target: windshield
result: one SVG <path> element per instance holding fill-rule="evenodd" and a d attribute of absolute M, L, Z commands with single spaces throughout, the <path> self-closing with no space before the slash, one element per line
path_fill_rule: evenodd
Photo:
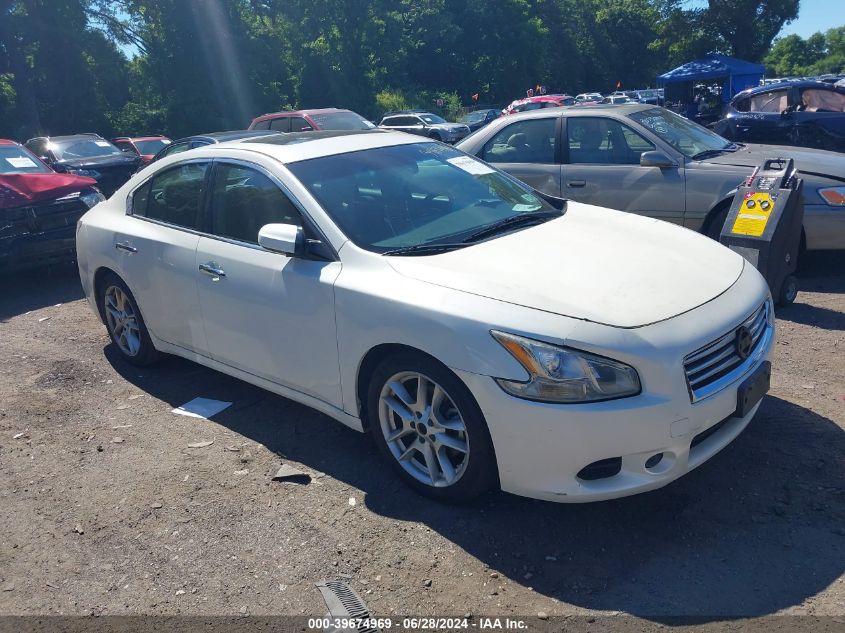
<path fill-rule="evenodd" d="M 141 155 L 154 155 L 164 147 L 170 144 L 171 141 L 164 139 L 155 139 L 153 140 L 146 140 L 136 141 L 135 144 Z"/>
<path fill-rule="evenodd" d="M 553 211 L 551 206 L 525 185 L 478 160 L 454 149 L 437 143 L 416 143 L 367 150 L 313 159 L 289 164 L 289 169 L 315 197 L 333 220 L 355 244 L 368 250 L 379 252 L 422 245 L 459 242 L 482 228 L 514 215 Z"/>
<path fill-rule="evenodd" d="M 421 114 L 420 116 L 426 123 L 433 124 L 439 124 L 446 123 L 445 119 L 433 114 Z"/>
<path fill-rule="evenodd" d="M 53 171 L 49 168 L 25 148 L 17 145 L 0 145 L 0 174 L 50 173 Z"/>
<path fill-rule="evenodd" d="M 469 123 L 483 120 L 487 114 L 485 112 L 477 111 L 469 114 L 463 118 L 463 122 Z"/>
<path fill-rule="evenodd" d="M 657 90 L 641 90 L 643 91 L 639 91 L 639 93 L 640 97 L 645 98 L 652 98 L 658 96 Z"/>
<path fill-rule="evenodd" d="M 375 126 L 358 114 L 351 112 L 336 112 L 338 113 L 312 114 L 311 117 L 316 123 L 320 130 L 366 130 L 374 128 Z"/>
<path fill-rule="evenodd" d="M 656 107 L 630 114 L 629 117 L 641 124 L 684 155 L 690 158 L 704 152 L 727 149 L 733 146 L 729 141 L 702 126 L 665 109 Z"/>
<path fill-rule="evenodd" d="M 48 146 L 55 156 L 57 160 L 70 160 L 80 158 L 98 157 L 112 155 L 122 155 L 122 151 L 107 141 L 100 139 L 91 138 L 76 140 L 53 142 Z"/>

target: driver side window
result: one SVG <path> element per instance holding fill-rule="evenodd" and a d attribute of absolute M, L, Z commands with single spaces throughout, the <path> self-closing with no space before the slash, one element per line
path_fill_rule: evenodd
<path fill-rule="evenodd" d="M 133 194 L 132 208 L 133 215 L 144 217 L 180 227 L 198 230 L 202 227 L 202 200 L 209 163 L 205 162 L 196 163 L 192 162 L 178 165 L 157 174 L 146 184 Z"/>
<path fill-rule="evenodd" d="M 220 163 L 216 170 L 212 192 L 212 234 L 219 236 L 253 244 L 258 244 L 258 231 L 267 224 L 293 224 L 302 227 L 302 219 L 298 210 L 288 197 L 269 177 L 257 170 L 243 165 Z"/>

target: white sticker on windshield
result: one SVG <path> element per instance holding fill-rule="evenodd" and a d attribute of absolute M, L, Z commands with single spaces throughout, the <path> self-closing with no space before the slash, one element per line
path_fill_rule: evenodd
<path fill-rule="evenodd" d="M 102 147 L 110 147 L 110 143 L 109 143 L 106 141 L 94 141 L 97 146 Z"/>
<path fill-rule="evenodd" d="M 4 159 L 15 168 L 27 168 L 36 167 L 36 164 L 29 158 L 24 156 L 22 157 L 11 157 Z"/>
<path fill-rule="evenodd" d="M 512 207 L 514 212 L 531 212 L 539 210 L 541 207 L 535 204 L 516 204 Z"/>
<path fill-rule="evenodd" d="M 172 141 L 168 139 L 161 139 L 162 143 L 165 145 L 169 145 Z"/>
<path fill-rule="evenodd" d="M 452 165 L 473 175 L 481 175 L 493 173 L 496 171 L 495 170 L 480 162 L 468 156 L 459 156 L 446 160 Z"/>

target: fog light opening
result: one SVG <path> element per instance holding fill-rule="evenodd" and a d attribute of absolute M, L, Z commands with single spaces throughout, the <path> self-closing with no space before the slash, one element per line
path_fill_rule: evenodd
<path fill-rule="evenodd" d="M 645 463 L 645 468 L 650 470 L 656 467 L 663 459 L 663 452 L 654 455 L 648 458 Z"/>

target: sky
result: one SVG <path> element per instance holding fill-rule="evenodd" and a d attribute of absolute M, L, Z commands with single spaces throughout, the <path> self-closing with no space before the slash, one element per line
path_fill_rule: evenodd
<path fill-rule="evenodd" d="M 845 8 L 840 0 L 800 0 L 798 18 L 784 27 L 779 36 L 797 34 L 805 39 L 816 32 L 823 32 L 831 28 L 845 25 Z"/>

